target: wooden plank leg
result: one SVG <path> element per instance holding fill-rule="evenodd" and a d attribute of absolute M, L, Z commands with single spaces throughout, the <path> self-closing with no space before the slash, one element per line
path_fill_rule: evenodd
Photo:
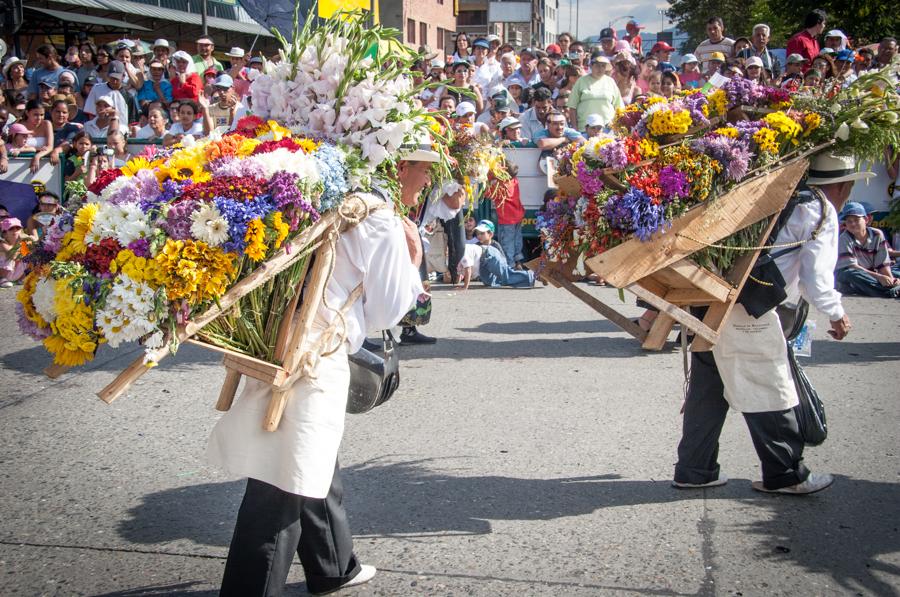
<path fill-rule="evenodd" d="M 713 303 L 709 308 L 703 320 L 703 323 L 718 332 L 722 324 L 729 314 L 734 303 Z M 698 336 L 691 344 L 690 351 L 697 352 L 710 351 L 714 345 L 704 338 Z"/>
<path fill-rule="evenodd" d="M 718 332 L 712 329 L 700 320 L 683 309 L 669 303 L 664 299 L 648 291 L 637 284 L 629 285 L 627 289 L 660 311 L 660 315 L 667 314 L 680 324 L 685 328 L 692 330 L 696 335 L 708 339 L 712 345 L 718 341 Z"/>
<path fill-rule="evenodd" d="M 279 425 L 290 394 L 290 387 L 284 388 L 272 387 L 272 393 L 264 420 L 263 425 L 264 430 L 270 432 L 276 431 Z"/>
<path fill-rule="evenodd" d="M 144 363 L 144 356 L 142 355 L 135 360 L 123 371 L 119 374 L 113 382 L 97 393 L 97 396 L 106 403 L 110 403 L 126 392 L 131 385 L 151 368 Z"/>
<path fill-rule="evenodd" d="M 561 286 L 587 305 L 602 315 L 607 319 L 637 339 L 642 341 L 647 337 L 647 333 L 637 324 L 630 319 L 624 316 L 589 293 L 575 285 L 564 277 L 549 269 L 545 275 L 551 277 L 555 285 Z"/>
<path fill-rule="evenodd" d="M 217 411 L 226 412 L 231 408 L 238 387 L 242 376 L 240 372 L 226 367 L 226 376 L 217 402 L 215 407 Z"/>
<path fill-rule="evenodd" d="M 642 346 L 643 349 L 648 350 L 659 351 L 664 347 L 670 333 L 676 321 L 673 317 L 666 313 L 660 312 L 654 320 L 650 330 L 647 334 Z"/>
<path fill-rule="evenodd" d="M 51 379 L 55 379 L 59 377 L 67 371 L 68 371 L 69 367 L 63 365 L 59 365 L 55 363 L 51 363 L 50 365 L 45 368 L 43 372 L 47 377 Z"/>

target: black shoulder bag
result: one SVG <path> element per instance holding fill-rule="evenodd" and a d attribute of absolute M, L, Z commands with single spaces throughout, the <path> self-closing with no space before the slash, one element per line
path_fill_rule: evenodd
<path fill-rule="evenodd" d="M 350 414 L 361 414 L 369 411 L 389 400 L 399 386 L 400 381 L 399 366 L 399 358 L 396 349 L 396 342 L 390 330 L 384 330 L 383 335 L 383 358 L 363 348 L 348 357 L 350 368 L 350 381 L 346 411 Z"/>

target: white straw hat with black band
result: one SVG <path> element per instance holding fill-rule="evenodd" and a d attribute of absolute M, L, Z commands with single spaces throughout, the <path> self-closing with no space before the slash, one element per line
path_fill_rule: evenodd
<path fill-rule="evenodd" d="M 820 154 L 813 159 L 809 169 L 806 184 L 811 185 L 818 185 L 831 184 L 849 181 L 864 180 L 875 176 L 875 173 L 867 171 L 863 172 L 858 171 L 855 159 L 851 156 L 839 156 L 827 154 Z"/>

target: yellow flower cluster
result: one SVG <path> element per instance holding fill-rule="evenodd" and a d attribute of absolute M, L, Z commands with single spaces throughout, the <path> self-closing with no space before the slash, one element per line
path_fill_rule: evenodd
<path fill-rule="evenodd" d="M 154 165 L 150 161 L 143 157 L 138 156 L 131 159 L 120 169 L 125 176 L 131 177 L 137 174 L 141 170 L 154 168 Z"/>
<path fill-rule="evenodd" d="M 649 108 L 651 106 L 661 103 L 667 103 L 666 97 L 658 96 L 652 96 L 645 99 L 644 102 L 645 106 Z"/>
<path fill-rule="evenodd" d="M 739 131 L 734 127 L 722 127 L 718 128 L 713 131 L 716 134 L 736 139 L 739 135 Z"/>
<path fill-rule="evenodd" d="M 653 140 L 645 138 L 641 138 L 638 145 L 639 151 L 641 155 L 644 159 L 652 159 L 658 157 L 659 153 L 659 144 Z"/>
<path fill-rule="evenodd" d="M 49 325 L 37 311 L 35 308 L 32 300 L 37 282 L 46 275 L 46 266 L 41 268 L 37 268 L 33 270 L 24 278 L 22 287 L 18 292 L 16 296 L 18 302 L 22 305 L 24 316 L 29 320 L 41 328 L 47 328 Z"/>
<path fill-rule="evenodd" d="M 309 138 L 304 138 L 296 137 L 292 139 L 295 144 L 299 146 L 304 153 L 309 154 L 316 151 L 321 143 Z"/>
<path fill-rule="evenodd" d="M 206 170 L 198 152 L 180 151 L 158 169 L 158 176 L 164 180 L 167 178 L 178 181 L 190 180 L 197 183 L 209 182 L 212 178 L 212 174 Z"/>
<path fill-rule="evenodd" d="M 168 300 L 186 299 L 193 306 L 218 298 L 223 294 L 236 274 L 233 253 L 226 253 L 219 248 L 210 246 L 200 241 L 167 239 L 162 251 L 154 258 L 162 271 L 163 284 L 166 288 Z"/>
<path fill-rule="evenodd" d="M 57 314 L 56 320 L 50 324 L 52 335 L 43 341 L 44 345 L 53 355 L 55 364 L 71 367 L 78 366 L 92 359 L 100 340 L 94 329 L 94 321 L 92 309 L 76 298 L 71 287 L 72 278 L 62 278 L 56 282 L 54 307 Z"/>
<path fill-rule="evenodd" d="M 290 225 L 284 221 L 282 211 L 273 211 L 271 217 L 271 227 L 274 231 L 276 235 L 274 242 L 274 248 L 279 249 L 283 242 L 287 237 L 290 231 Z"/>
<path fill-rule="evenodd" d="M 265 257 L 267 247 L 265 243 L 265 224 L 258 218 L 252 220 L 248 223 L 244 239 L 246 243 L 245 255 L 253 261 L 257 262 L 262 261 Z"/>
<path fill-rule="evenodd" d="M 99 205 L 95 203 L 87 203 L 80 208 L 74 219 L 73 230 L 65 234 L 61 243 L 61 248 L 55 259 L 58 261 L 63 261 L 68 260 L 75 256 L 83 254 L 86 249 L 85 242 L 85 238 L 90 231 L 93 225 L 93 221 L 99 209 Z"/>
<path fill-rule="evenodd" d="M 763 117 L 763 121 L 771 128 L 775 130 L 785 141 L 794 141 L 802 132 L 801 126 L 791 118 L 782 112 L 773 112 Z"/>
<path fill-rule="evenodd" d="M 725 91 L 720 88 L 711 94 L 707 98 L 709 106 L 711 106 L 713 111 L 713 115 L 725 116 L 727 111 L 727 97 Z"/>
<path fill-rule="evenodd" d="M 772 129 L 763 127 L 753 135 L 753 139 L 761 152 L 766 152 L 772 154 L 779 154 L 779 145 L 777 142 L 777 132 Z"/>
<path fill-rule="evenodd" d="M 111 273 L 115 274 L 121 272 L 136 282 L 143 282 L 155 288 L 161 286 L 164 281 L 164 275 L 159 265 L 155 260 L 137 256 L 131 249 L 125 249 L 118 253 L 116 259 L 111 262 L 109 268 Z"/>
<path fill-rule="evenodd" d="M 651 114 L 648 124 L 648 129 L 651 135 L 656 136 L 660 136 L 676 134 L 685 134 L 690 128 L 692 121 L 690 114 L 687 110 L 681 110 L 675 113 L 671 110 L 663 109 Z"/>
<path fill-rule="evenodd" d="M 803 136 L 805 137 L 809 135 L 821 126 L 822 118 L 817 112 L 811 112 L 806 114 L 803 121 L 804 125 L 804 131 Z"/>

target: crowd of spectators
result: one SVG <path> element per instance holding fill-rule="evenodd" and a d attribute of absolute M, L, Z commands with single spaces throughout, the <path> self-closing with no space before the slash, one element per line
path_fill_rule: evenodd
<path fill-rule="evenodd" d="M 639 23 L 630 21 L 622 40 L 612 28 L 603 28 L 596 44 L 585 43 L 564 32 L 546 48 L 516 48 L 495 35 L 474 39 L 460 32 L 448 54 L 421 47 L 422 59 L 414 66 L 415 83 L 434 82 L 418 96 L 424 107 L 445 112 L 456 127 L 468 127 L 504 147 L 532 147 L 548 152 L 573 141 L 584 140 L 608 130 L 618 109 L 649 96 L 674 97 L 679 91 L 720 85 L 723 78 L 743 77 L 771 85 L 822 92 L 851 83 L 860 72 L 886 65 L 897 56 L 897 40 L 885 36 L 876 47 L 856 48 L 842 30 L 828 28 L 827 15 L 819 9 L 808 14 L 802 29 L 789 39 L 784 65 L 769 47 L 770 27 L 759 23 L 736 38 L 728 37 L 721 17 L 711 17 L 706 24 L 707 38 L 675 64 L 675 48 L 661 40 L 643 53 Z M 32 156 L 32 172 L 46 156 L 55 164 L 66 155 L 66 181 L 89 181 L 102 168 L 123 165 L 129 158 L 126 145 L 131 138 L 171 145 L 190 135 L 196 138 L 233 126 L 242 115 L 253 112 L 249 92 L 254 70 L 264 69 L 264 59 L 235 46 L 223 54 L 225 65 L 216 58 L 213 39 L 201 36 L 193 56 L 160 38 L 151 44 L 127 39 L 98 47 L 88 41 L 68 48 L 63 56 L 52 44 L 40 45 L 27 60 L 9 56 L 3 63 L 0 102 L 0 173 L 7 171 L 7 156 Z M 521 269 L 524 261 L 521 233 L 523 215 L 516 186 L 500 223 L 499 244 L 512 268 Z M 463 241 L 454 231 L 454 239 L 445 241 L 452 255 L 443 270 L 456 283 Z M 463 228 L 462 216 L 457 214 L 442 226 Z"/>

